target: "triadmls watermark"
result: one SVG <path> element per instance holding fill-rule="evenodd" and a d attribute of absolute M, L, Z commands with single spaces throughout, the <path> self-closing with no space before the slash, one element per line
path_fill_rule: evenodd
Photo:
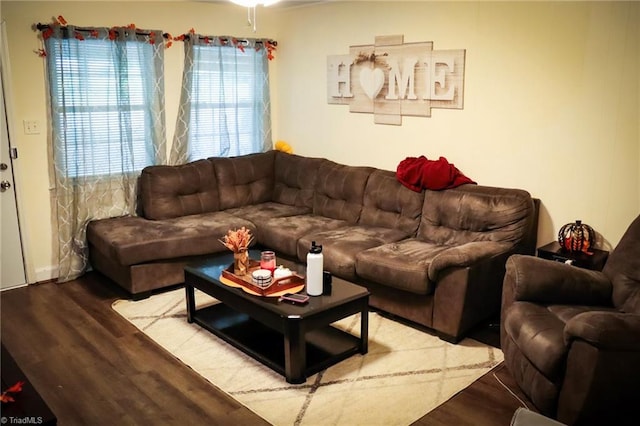
<path fill-rule="evenodd" d="M 44 421 L 43 417 L 37 416 L 2 416 L 0 419 L 0 423 L 3 425 L 38 425 L 43 424 Z"/>

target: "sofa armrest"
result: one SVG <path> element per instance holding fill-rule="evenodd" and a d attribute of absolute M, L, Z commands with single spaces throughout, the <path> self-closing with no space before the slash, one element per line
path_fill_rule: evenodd
<path fill-rule="evenodd" d="M 611 306 L 612 285 L 606 276 L 600 271 L 593 271 L 576 267 L 553 261 L 525 255 L 512 255 L 507 261 L 503 292 L 503 305 L 515 301 L 525 301 L 543 304 L 575 304 L 601 306 Z"/>
<path fill-rule="evenodd" d="M 472 242 L 450 248 L 438 254 L 434 258 L 429 266 L 428 275 L 430 280 L 436 281 L 440 272 L 449 267 L 466 267 L 471 266 L 475 263 L 506 253 L 512 245 L 510 243 L 486 241 L 481 241 L 477 242 Z"/>
<path fill-rule="evenodd" d="M 607 350 L 620 351 L 633 351 L 640 352 L 640 315 L 627 313 L 598 311 L 592 311 L 577 315 L 567 322 L 564 331 L 564 338 L 566 342 L 577 339 L 581 339 L 598 348 Z"/>

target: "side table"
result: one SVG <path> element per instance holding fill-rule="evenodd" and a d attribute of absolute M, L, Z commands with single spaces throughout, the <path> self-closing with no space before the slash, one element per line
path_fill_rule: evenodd
<path fill-rule="evenodd" d="M 601 271 L 608 257 L 609 253 L 610 252 L 597 249 L 592 249 L 591 252 L 594 253 L 590 255 L 583 252 L 571 252 L 562 248 L 559 243 L 555 241 L 537 249 L 537 256 L 546 259 L 571 264 L 571 265 L 587 269 Z"/>

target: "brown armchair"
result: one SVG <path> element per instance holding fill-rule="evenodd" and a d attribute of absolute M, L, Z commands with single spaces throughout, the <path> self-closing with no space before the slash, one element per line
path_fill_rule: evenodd
<path fill-rule="evenodd" d="M 640 396 L 640 215 L 633 222 L 609 257 L 602 272 L 588 270 L 530 256 L 512 255 L 507 262 L 503 290 L 501 314 L 501 343 L 506 365 L 523 391 L 527 394 L 540 412 L 569 425 L 582 424 L 638 424 Z"/>

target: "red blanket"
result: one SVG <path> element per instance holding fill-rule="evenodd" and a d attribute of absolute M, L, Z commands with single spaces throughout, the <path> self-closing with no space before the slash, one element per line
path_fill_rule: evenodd
<path fill-rule="evenodd" d="M 423 156 L 418 157 L 408 157 L 400 162 L 397 168 L 396 177 L 406 187 L 414 191 L 419 192 L 424 189 L 439 190 L 456 187 L 468 183 L 475 184 L 475 182 L 464 175 L 452 164 L 442 157 L 437 160 L 429 160 Z"/>

